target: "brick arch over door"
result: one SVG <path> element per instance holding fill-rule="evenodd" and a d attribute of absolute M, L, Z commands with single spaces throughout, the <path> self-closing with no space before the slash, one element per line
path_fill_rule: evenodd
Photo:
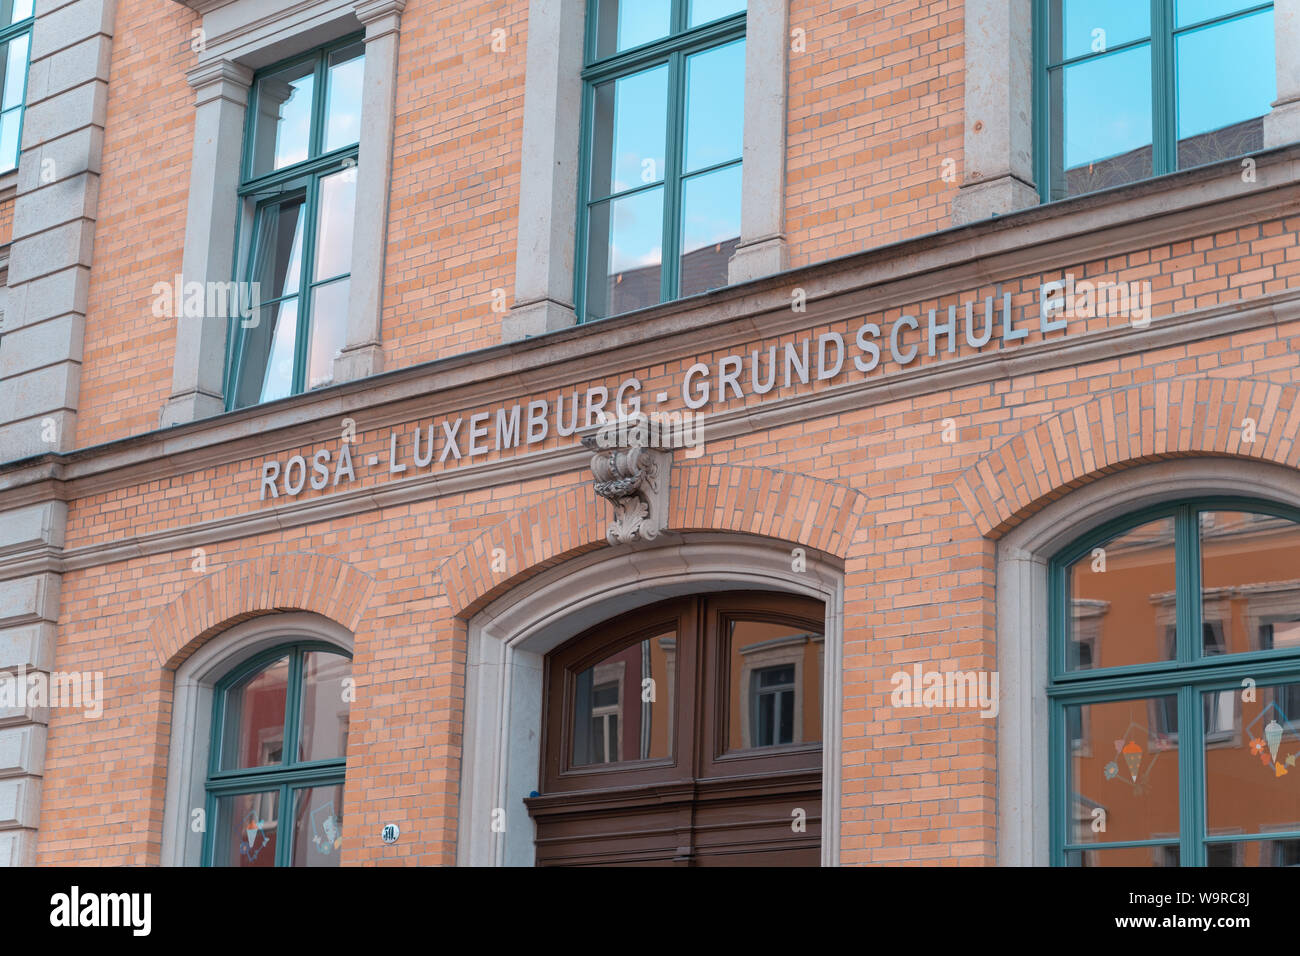
<path fill-rule="evenodd" d="M 162 668 L 173 671 L 210 637 L 252 617 L 282 611 L 312 612 L 339 624 L 355 633 L 374 586 L 374 579 L 346 562 L 328 555 L 297 552 L 271 555 L 227 565 L 200 576 L 196 583 L 163 608 L 149 628 Z"/>
<path fill-rule="evenodd" d="M 673 463 L 667 529 L 671 531 L 727 531 L 747 533 L 790 542 L 844 559 L 865 512 L 866 497 L 850 487 L 802 475 L 761 467 Z M 514 586 L 545 569 L 586 552 L 608 547 L 606 532 L 613 507 L 595 494 L 590 482 L 582 482 L 528 508 L 515 512 L 474 538 L 443 564 L 441 571 L 453 615 L 465 619 Z"/>
<path fill-rule="evenodd" d="M 1256 380 L 1226 380 L 1201 378 L 1141 385 L 1109 393 L 1043 420 L 1039 425 L 993 449 L 959 476 L 954 487 L 982 535 L 997 538 L 1047 504 L 1107 474 L 1149 462 L 1195 456 L 1231 456 L 1300 468 L 1300 444 L 1293 439 L 1300 431 L 1300 389 Z M 1245 442 L 1247 419 L 1254 423 L 1255 441 Z"/>

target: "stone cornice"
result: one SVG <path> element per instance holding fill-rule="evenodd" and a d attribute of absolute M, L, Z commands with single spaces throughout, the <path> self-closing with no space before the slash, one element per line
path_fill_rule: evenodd
<path fill-rule="evenodd" d="M 1259 155 L 1256 183 L 1242 184 L 1232 161 L 937 233 L 595 323 L 394 371 L 221 416 L 59 454 L 53 453 L 0 465 L 0 510 L 51 497 L 68 500 L 258 455 L 266 455 L 336 436 L 341 418 L 353 417 L 360 432 L 568 386 L 591 378 L 593 368 L 614 374 L 716 350 L 728 343 L 778 335 L 973 289 L 996 280 L 1098 259 L 1116 251 L 1149 246 L 1300 212 L 1300 145 Z M 1143 351 L 1174 335 L 1184 340 L 1275 322 L 1274 306 L 1294 316 L 1293 292 L 1157 320 L 1143 332 L 1124 328 L 1035 344 L 1009 353 L 975 354 L 776 403 L 783 408 L 800 408 L 831 395 L 917 393 L 988 377 L 987 369 L 1014 366 L 1022 373 L 1059 364 L 1061 354 L 1080 355 L 1101 339 L 1114 351 Z M 800 315 L 789 308 L 791 288 L 805 288 L 809 310 Z M 714 417 L 721 421 L 735 414 L 749 421 L 766 413 L 752 406 Z M 495 467 L 490 464 L 456 468 L 457 473 Z M 554 451 L 527 456 L 531 460 L 561 454 Z"/>
<path fill-rule="evenodd" d="M 705 434 L 708 440 L 729 440 L 752 433 L 931 393 L 1105 360 L 1300 319 L 1299 289 L 1259 299 L 1205 309 L 1161 320 L 1142 330 L 1123 325 L 1073 337 L 1056 339 L 1009 353 L 982 353 L 776 401 L 708 415 Z M 375 487 L 351 489 L 315 499 L 292 501 L 210 521 L 64 550 L 61 557 L 52 551 L 36 554 L 31 551 L 0 562 L 0 580 L 46 571 L 57 573 L 242 538 L 509 483 L 522 483 L 584 470 L 592 454 L 576 441 L 570 446 L 419 475 Z M 37 501 L 68 490 L 47 479 Z M 265 450 L 257 435 L 249 439 L 249 449 Z M 575 438 L 596 432 L 594 428 L 581 430 Z M 333 422 L 327 436 L 338 436 Z"/>

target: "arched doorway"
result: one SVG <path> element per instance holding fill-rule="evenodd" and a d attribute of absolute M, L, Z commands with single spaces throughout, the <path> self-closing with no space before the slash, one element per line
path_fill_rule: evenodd
<path fill-rule="evenodd" d="M 539 865 L 817 865 L 821 859 L 821 825 L 823 677 L 825 666 L 824 603 L 807 597 L 758 591 L 735 591 L 689 595 L 634 610 L 596 625 L 545 656 L 540 794 L 525 801 L 536 828 L 536 860 Z"/>
<path fill-rule="evenodd" d="M 792 543 L 755 535 L 711 532 L 664 532 L 653 542 L 639 542 L 617 549 L 597 548 L 525 577 L 467 619 L 466 697 L 458 823 L 458 865 L 535 865 L 536 827 L 524 799 L 543 790 L 540 745 L 543 729 L 545 663 L 547 655 L 599 624 L 673 598 L 738 590 L 807 596 L 823 606 L 824 659 L 823 682 L 825 703 L 822 714 L 821 865 L 838 864 L 840 819 L 844 585 L 841 558 L 798 545 L 798 567 L 792 574 Z"/>

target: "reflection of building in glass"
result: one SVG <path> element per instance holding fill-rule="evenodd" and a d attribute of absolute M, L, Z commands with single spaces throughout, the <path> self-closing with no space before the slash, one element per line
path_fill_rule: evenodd
<path fill-rule="evenodd" d="M 572 762 L 575 767 L 663 757 L 669 755 L 672 729 L 671 710 L 658 721 L 654 715 L 657 708 L 670 708 L 674 696 L 673 659 L 675 655 L 675 638 L 671 633 L 646 639 L 627 646 L 594 665 L 575 675 L 573 687 Z"/>
<path fill-rule="evenodd" d="M 736 722 L 729 736 L 731 749 L 744 749 L 802 743 L 820 739 L 822 634 L 792 631 L 788 626 L 751 621 L 732 621 L 732 719 Z"/>

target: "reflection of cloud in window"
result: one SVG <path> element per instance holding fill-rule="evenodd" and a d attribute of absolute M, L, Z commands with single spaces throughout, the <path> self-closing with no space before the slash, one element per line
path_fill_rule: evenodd
<path fill-rule="evenodd" d="M 639 255 L 628 253 L 623 253 L 618 245 L 614 244 L 611 248 L 611 272 L 622 272 L 632 269 L 659 265 L 662 258 L 661 246 L 657 245 L 649 251 Z"/>

